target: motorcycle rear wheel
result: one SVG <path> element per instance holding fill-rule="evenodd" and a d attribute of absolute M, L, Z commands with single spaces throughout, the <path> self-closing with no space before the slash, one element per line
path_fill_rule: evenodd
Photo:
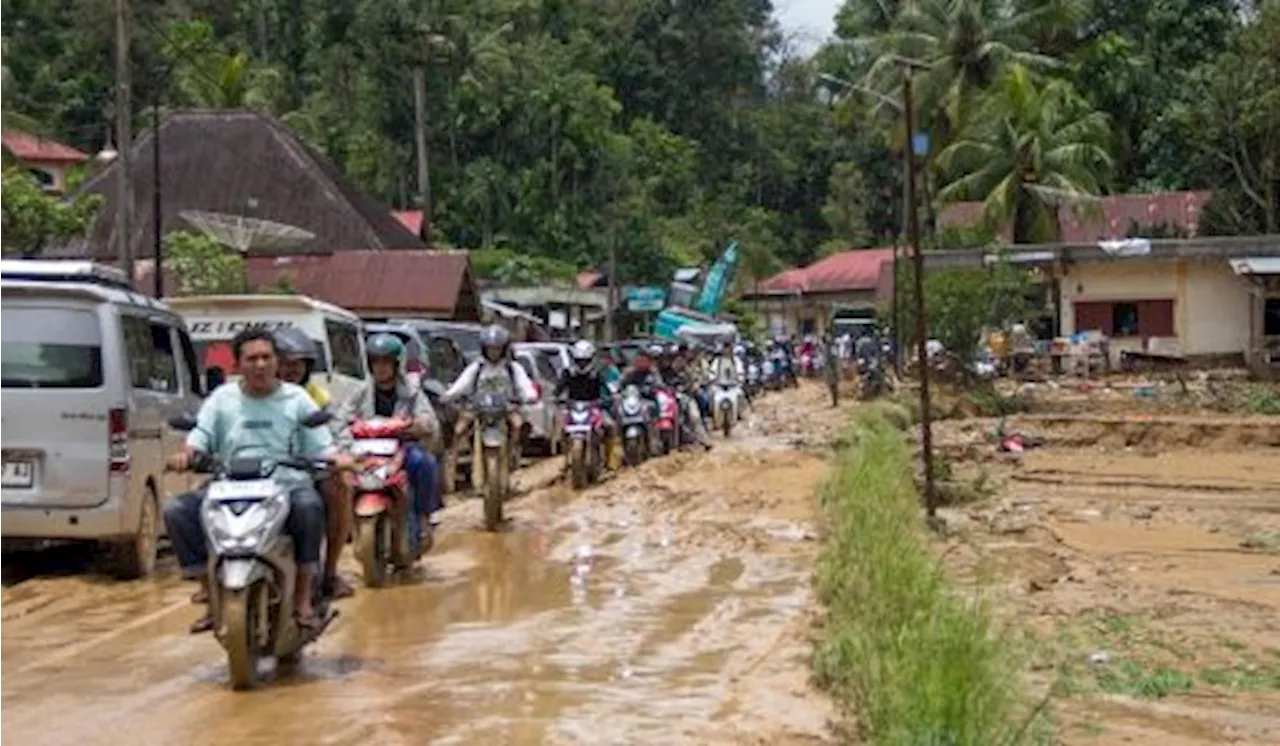
<path fill-rule="evenodd" d="M 258 663 L 261 657 L 257 636 L 260 607 L 260 594 L 266 590 L 261 582 L 237 591 L 228 591 L 220 600 L 220 613 L 221 641 L 226 651 L 231 685 L 234 690 L 241 691 L 255 688 L 260 682 L 258 674 Z"/>
<path fill-rule="evenodd" d="M 572 487 L 577 490 L 585 488 L 589 481 L 588 470 L 586 462 L 586 445 L 582 439 L 575 439 L 571 442 L 568 460 Z"/>
<path fill-rule="evenodd" d="M 389 577 L 388 560 L 387 513 L 381 513 L 376 515 L 357 518 L 355 528 L 354 551 L 361 565 L 366 587 L 375 588 L 384 587 Z"/>

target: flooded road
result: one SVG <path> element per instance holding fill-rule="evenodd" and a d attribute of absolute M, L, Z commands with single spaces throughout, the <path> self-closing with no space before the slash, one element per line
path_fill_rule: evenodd
<path fill-rule="evenodd" d="M 827 742 L 829 705 L 808 683 L 813 604 L 809 583 L 817 544 L 813 524 L 816 489 L 824 473 L 824 447 L 844 417 L 826 406 L 819 386 L 768 396 L 739 431 L 709 454 L 680 454 L 651 462 L 577 495 L 559 484 L 535 489 L 509 503 L 510 529 L 497 535 L 482 532 L 477 501 L 456 501 L 447 511 L 441 541 L 415 575 L 388 589 L 365 590 L 338 605 L 342 614 L 296 670 L 245 694 L 228 690 L 223 655 L 212 636 L 189 636 L 185 628 L 199 612 L 187 601 L 192 588 L 168 575 L 151 582 L 115 583 L 91 574 L 34 577 L 3 590 L 3 734 L 14 743 L 63 744 L 367 743 L 388 744 L 806 744 Z M 525 479 L 552 474 L 556 464 L 534 466 Z"/>

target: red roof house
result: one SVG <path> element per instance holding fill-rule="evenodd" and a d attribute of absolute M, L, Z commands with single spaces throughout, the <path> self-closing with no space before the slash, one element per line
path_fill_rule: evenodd
<path fill-rule="evenodd" d="M 54 194 L 60 194 L 65 191 L 67 170 L 74 165 L 87 161 L 90 157 L 81 151 L 54 140 L 11 128 L 5 128 L 0 135 L 0 142 L 5 153 L 38 178 L 45 190 Z"/>
<path fill-rule="evenodd" d="M 1193 237 L 1197 235 L 1199 219 L 1212 194 L 1208 191 L 1183 191 L 1142 194 L 1115 195 L 1101 199 L 1099 206 L 1102 216 L 1094 216 L 1070 206 L 1062 206 L 1058 211 L 1063 243 L 1090 243 L 1100 240 L 1126 237 L 1133 225 L 1147 232 L 1154 228 L 1172 228 Z M 939 227 L 969 227 L 978 224 L 982 218 L 982 204 L 978 202 L 961 202 L 944 206 L 938 217 Z M 1010 232 L 1007 228 L 1000 236 L 1005 241 L 1010 240 Z"/>

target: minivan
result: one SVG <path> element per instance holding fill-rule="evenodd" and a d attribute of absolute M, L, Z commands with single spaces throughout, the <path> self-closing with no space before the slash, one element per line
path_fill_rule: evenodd
<path fill-rule="evenodd" d="M 164 303 L 135 292 L 122 271 L 105 265 L 76 261 L 0 260 L 0 293 L 2 300 L 0 355 L 2 482 L 2 538 L 5 549 L 31 548 L 66 541 L 97 541 L 108 551 L 110 569 L 122 579 L 146 576 L 154 569 L 158 539 L 163 530 L 160 500 L 193 487 L 194 476 L 165 472 L 166 456 L 184 446 L 185 434 L 168 428 L 168 418 L 196 409 L 208 387 L 183 320 Z"/>
<path fill-rule="evenodd" d="M 203 365 L 217 379 L 235 375 L 235 363 L 230 344 L 235 335 L 247 328 L 259 327 L 274 331 L 289 327 L 298 327 L 317 343 L 320 356 L 314 374 L 329 391 L 335 406 L 347 402 L 369 378 L 361 319 L 352 312 L 327 302 L 299 295 L 225 295 L 221 296 L 193 296 L 167 299 L 170 307 L 184 318 Z"/>

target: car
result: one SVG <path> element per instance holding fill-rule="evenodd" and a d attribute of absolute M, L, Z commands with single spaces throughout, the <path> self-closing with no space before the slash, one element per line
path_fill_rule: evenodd
<path fill-rule="evenodd" d="M 554 368 L 555 380 L 567 369 L 571 366 L 570 344 L 563 342 L 519 342 L 513 344 L 513 350 L 530 350 L 546 358 Z"/>
<path fill-rule="evenodd" d="M 521 415 L 528 428 L 526 442 L 538 446 L 545 452 L 556 453 L 559 441 L 560 421 L 554 395 L 558 374 L 547 355 L 520 345 L 513 348 L 513 357 L 525 370 L 533 381 L 538 401 L 521 405 Z"/>
<path fill-rule="evenodd" d="M 186 435 L 167 426 L 168 418 L 194 410 L 216 382 L 205 378 L 186 323 L 167 303 L 136 293 L 123 272 L 113 267 L 82 261 L 0 260 L 3 313 L 0 347 L 0 386 L 3 390 L 2 542 L 7 551 L 67 542 L 94 542 L 107 550 L 110 570 L 120 578 L 140 578 L 153 572 L 162 528 L 161 501 L 168 495 L 190 490 L 196 477 L 166 471 L 166 456 L 183 448 Z"/>
<path fill-rule="evenodd" d="M 417 318 L 389 318 L 387 322 L 409 324 L 426 340 L 435 337 L 445 337 L 455 342 L 461 351 L 465 362 L 470 362 L 480 356 L 480 334 L 485 327 L 480 324 Z"/>

